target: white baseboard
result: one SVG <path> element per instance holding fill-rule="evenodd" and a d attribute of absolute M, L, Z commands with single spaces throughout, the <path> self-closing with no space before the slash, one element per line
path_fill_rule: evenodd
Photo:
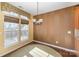
<path fill-rule="evenodd" d="M 62 47 L 50 44 L 43 42 L 35 40 L 33 41 L 39 43 L 46 45 L 53 47 L 64 50 L 70 52 L 76 53 L 78 51 L 74 50 L 73 50 Z"/>

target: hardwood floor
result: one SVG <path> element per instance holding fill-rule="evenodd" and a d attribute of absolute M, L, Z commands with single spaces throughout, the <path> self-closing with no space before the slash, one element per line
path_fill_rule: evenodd
<path fill-rule="evenodd" d="M 69 52 L 61 49 L 58 49 L 50 46 L 48 46 L 49 47 L 56 50 L 60 54 L 62 55 L 62 57 L 76 57 L 76 55 L 73 53 L 72 52 Z M 7 56 L 10 57 L 10 56 L 17 57 L 17 56 L 21 56 L 22 57 L 22 55 L 17 55 L 17 56 L 15 55 L 18 50 L 20 53 L 22 54 L 24 51 L 21 53 L 22 50 L 24 48 L 25 49 L 26 46 L 28 46 L 28 45 L 32 45 L 32 44 L 40 44 L 41 45 L 47 46 L 48 45 L 40 44 L 40 43 L 33 42 L 29 44 L 22 47 L 13 52 L 8 54 L 3 57 L 7 57 Z M 27 49 L 30 50 L 27 48 Z M 12 55 L 12 54 L 14 54 Z M 28 52 L 28 51 L 27 51 Z M 13 56 L 14 55 L 14 56 Z M 28 55 L 27 56 L 28 56 Z"/>
<path fill-rule="evenodd" d="M 59 49 L 49 46 L 50 47 L 54 49 L 58 52 L 64 57 L 77 57 L 75 53 L 70 52 L 60 49 Z M 41 44 L 39 43 L 33 42 L 33 44 Z M 41 45 L 43 45 L 42 43 Z M 47 46 L 47 45 L 46 44 L 46 46 Z"/>
<path fill-rule="evenodd" d="M 63 57 L 76 57 L 76 55 L 74 53 L 63 50 L 54 48 L 54 49 L 60 53 Z"/>
<path fill-rule="evenodd" d="M 5 56 L 6 57 L 61 57 L 63 56 L 54 49 L 52 49 L 52 48 L 45 45 L 38 44 L 32 43 L 28 45 L 26 45 L 23 47 Z"/>

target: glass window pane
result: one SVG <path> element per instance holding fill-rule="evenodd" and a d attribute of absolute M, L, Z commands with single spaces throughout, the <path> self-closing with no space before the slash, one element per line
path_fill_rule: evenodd
<path fill-rule="evenodd" d="M 7 31 L 18 30 L 19 28 L 19 24 L 16 23 L 4 22 L 4 30 Z"/>
<path fill-rule="evenodd" d="M 21 24 L 21 30 L 29 30 L 29 25 L 25 24 Z"/>
<path fill-rule="evenodd" d="M 19 24 L 16 23 L 4 22 L 4 45 L 5 47 L 9 47 L 13 45 L 17 42 L 18 42 L 18 38 L 19 34 L 18 29 L 19 31 Z"/>
<path fill-rule="evenodd" d="M 29 35 L 28 32 L 29 31 L 24 30 L 22 31 L 21 32 L 21 40 L 28 40 Z"/>
<path fill-rule="evenodd" d="M 21 40 L 23 41 L 24 40 L 28 40 L 29 36 L 29 25 L 25 24 L 21 24 Z"/>
<path fill-rule="evenodd" d="M 16 31 L 12 32 L 6 31 L 4 33 L 4 45 L 5 47 L 9 47 L 13 45 L 17 42 L 18 42 L 18 32 Z"/>

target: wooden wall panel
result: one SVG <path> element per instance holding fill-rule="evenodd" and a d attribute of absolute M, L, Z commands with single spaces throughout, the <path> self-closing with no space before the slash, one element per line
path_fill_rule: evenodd
<path fill-rule="evenodd" d="M 78 29 L 79 29 L 79 6 L 75 7 L 75 28 Z"/>
<path fill-rule="evenodd" d="M 47 13 L 39 15 L 39 19 L 40 18 L 44 19 L 43 23 L 39 25 L 34 25 L 34 39 L 40 41 L 46 42 L 47 43 L 56 45 L 67 48 L 74 49 L 74 11 L 73 13 L 74 9 L 73 7 L 69 7 L 67 8 L 66 8 L 59 10 Z M 68 34 L 68 32 L 71 32 L 71 34 Z M 55 42 L 58 41 L 58 43 Z M 34 17 L 36 17 L 35 15 Z"/>
<path fill-rule="evenodd" d="M 75 49 L 78 51 L 77 54 L 79 57 L 79 6 L 76 6 L 75 9 Z"/>

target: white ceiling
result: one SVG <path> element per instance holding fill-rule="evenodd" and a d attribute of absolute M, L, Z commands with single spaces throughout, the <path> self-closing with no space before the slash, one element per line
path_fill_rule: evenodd
<path fill-rule="evenodd" d="M 39 14 L 41 14 L 52 11 L 60 9 L 71 6 L 78 4 L 79 4 L 79 2 L 39 2 Z M 32 14 L 32 15 L 36 15 L 37 13 L 37 2 L 8 2 L 11 4 L 17 7 L 22 9 L 23 10 Z M 20 6 L 22 7 L 19 7 Z"/>

